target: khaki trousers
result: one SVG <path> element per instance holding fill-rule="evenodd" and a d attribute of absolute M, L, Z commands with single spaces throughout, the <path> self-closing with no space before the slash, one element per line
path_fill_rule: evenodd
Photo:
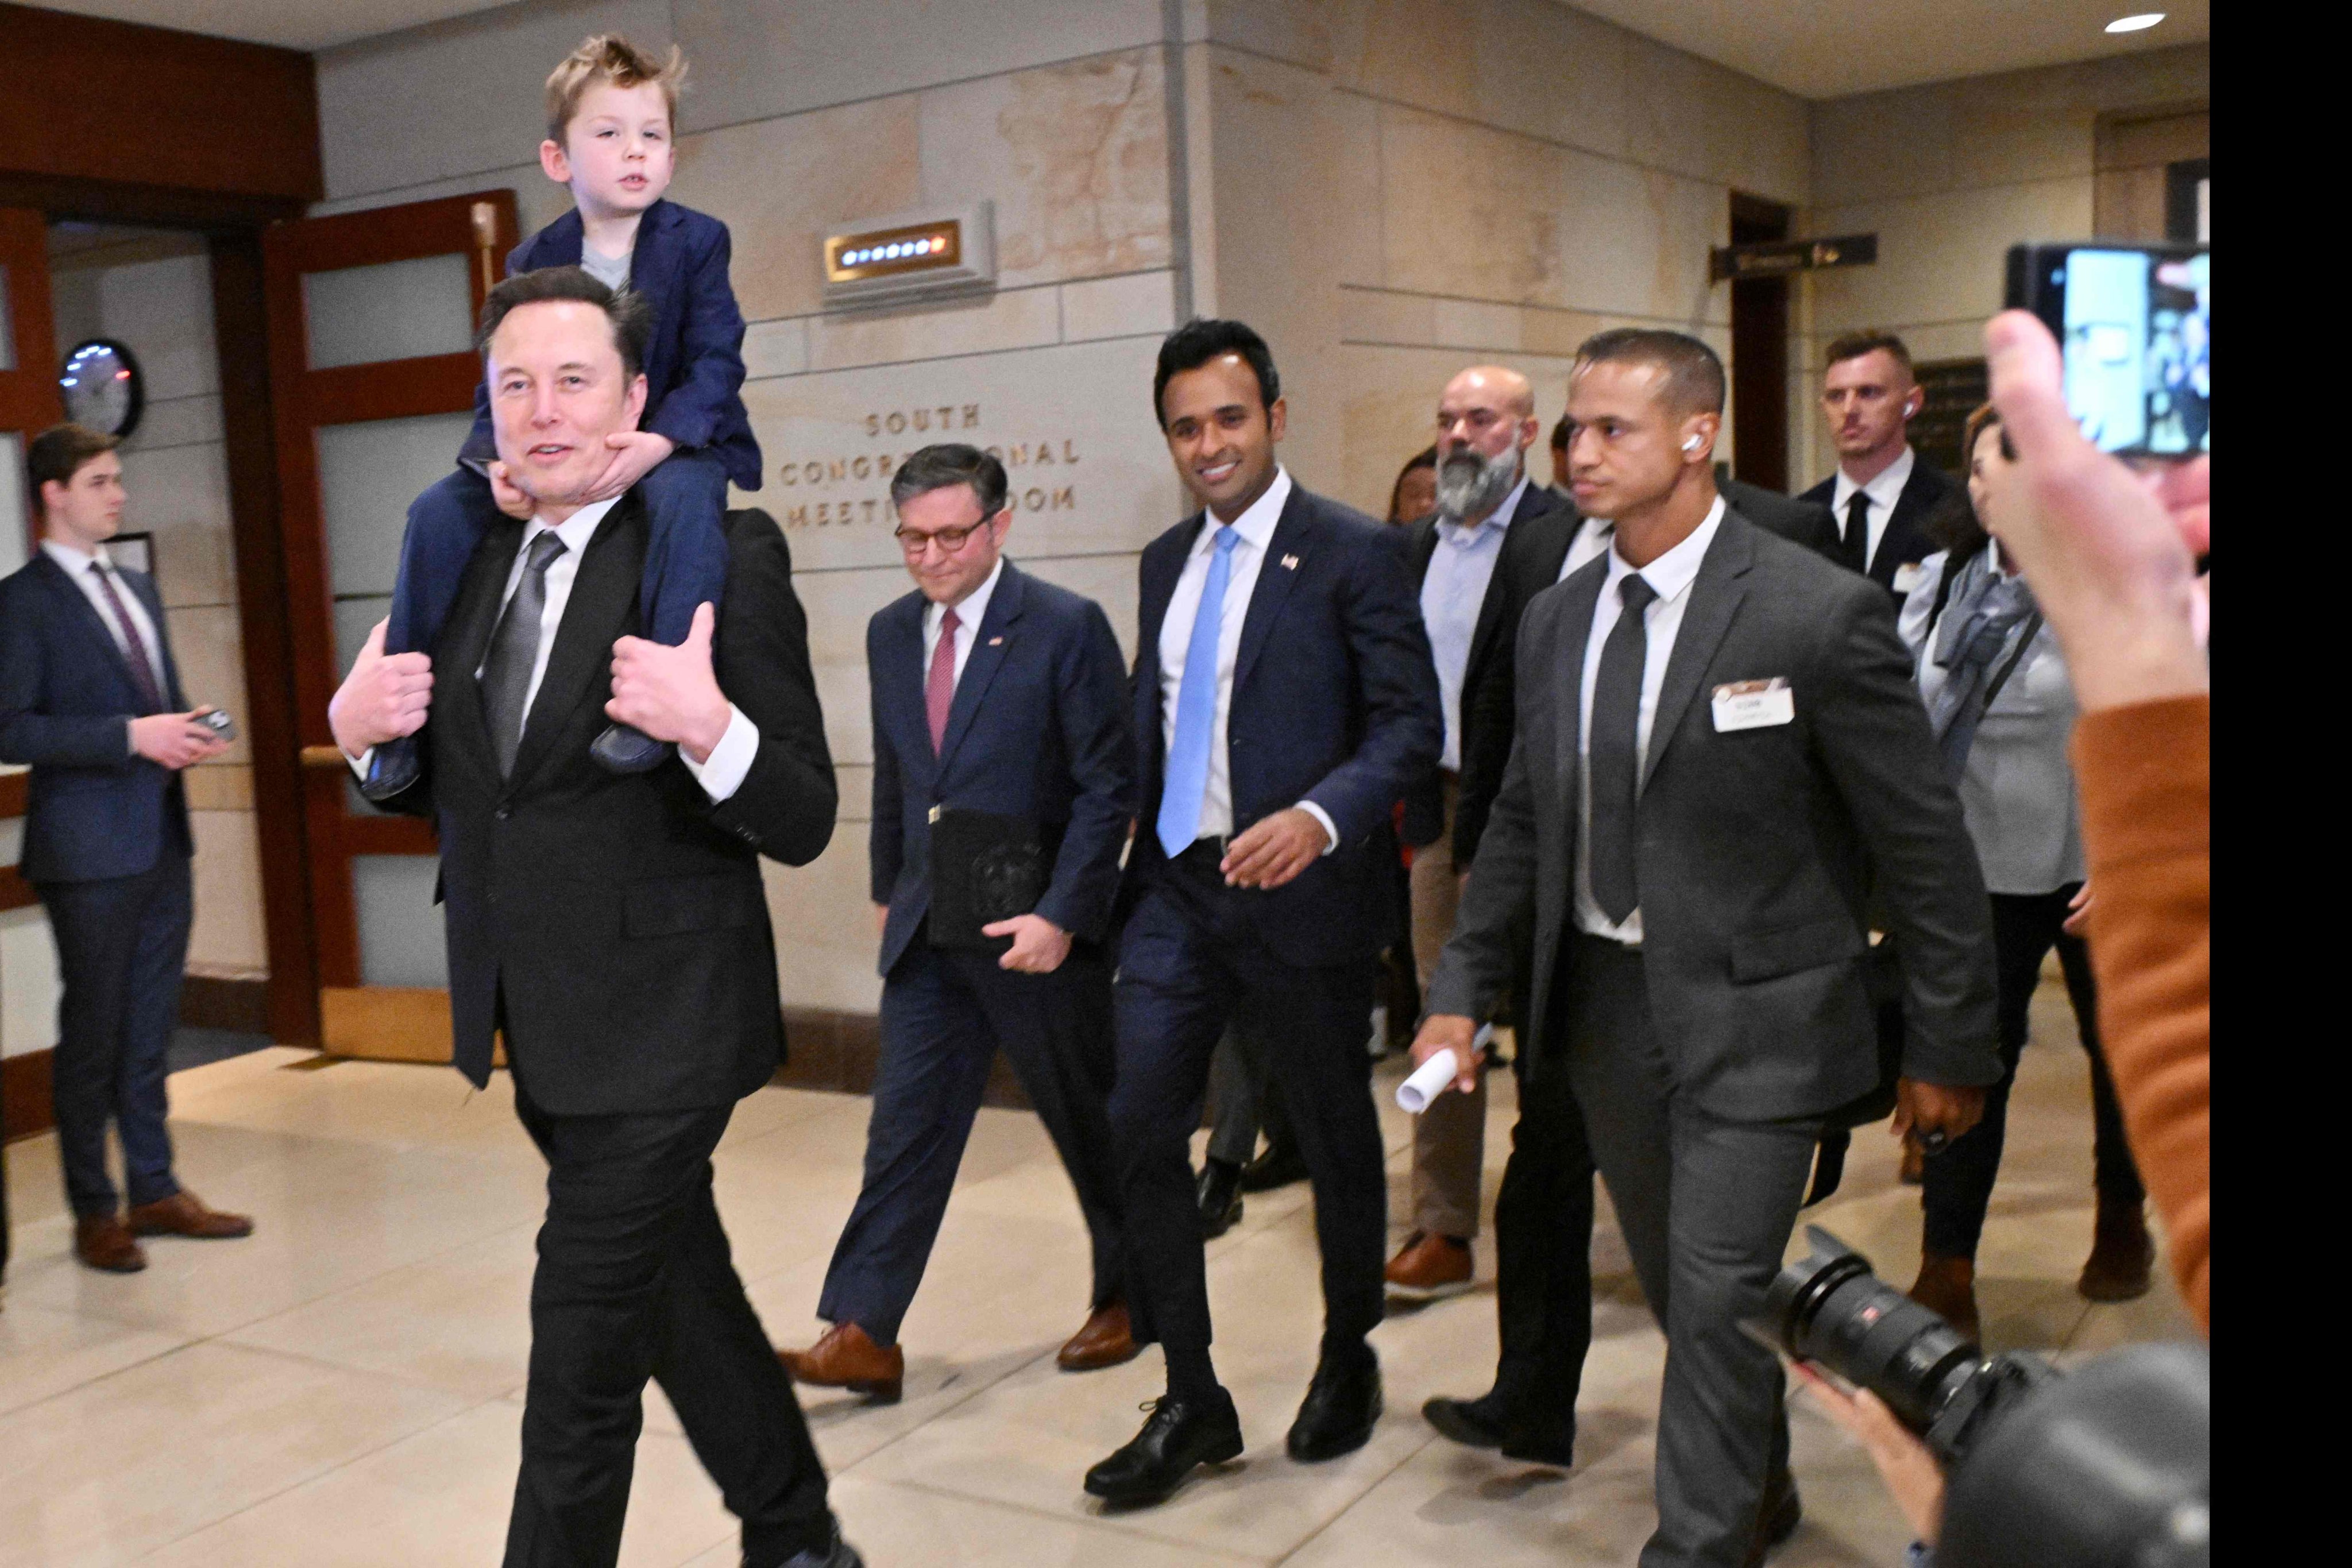
<path fill-rule="evenodd" d="M 1450 1089 L 1433 1098 L 1416 1121 L 1411 1188 L 1412 1226 L 1421 1232 L 1467 1239 L 1478 1235 L 1487 1094 L 1483 1073 L 1475 1093 L 1465 1094 Z M 1435 843 L 1415 849 L 1410 873 L 1412 949 L 1417 975 L 1425 993 L 1458 912 L 1461 891 L 1451 849 L 1459 785 L 1449 776 L 1444 784 L 1444 829 Z"/>

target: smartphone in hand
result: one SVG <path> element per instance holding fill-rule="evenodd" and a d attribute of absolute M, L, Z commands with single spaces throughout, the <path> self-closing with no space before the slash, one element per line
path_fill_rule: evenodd
<path fill-rule="evenodd" d="M 2186 459 L 2210 451 L 2210 247 L 2201 245 L 2094 243 L 2074 245 L 2019 245 L 2009 251 L 2006 305 L 2041 316 L 2062 345 L 2067 405 L 2088 438 L 2101 449 L 2126 456 Z"/>

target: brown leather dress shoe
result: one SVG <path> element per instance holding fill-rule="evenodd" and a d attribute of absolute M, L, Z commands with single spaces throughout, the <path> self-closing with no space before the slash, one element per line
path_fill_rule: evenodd
<path fill-rule="evenodd" d="M 1128 1309 L 1123 1301 L 1115 1300 L 1095 1309 L 1080 1330 L 1062 1347 L 1056 1357 L 1057 1367 L 1066 1372 L 1087 1372 L 1114 1366 L 1134 1359 L 1141 1351 L 1133 1339 Z"/>
<path fill-rule="evenodd" d="M 1470 1244 L 1439 1235 L 1415 1232 L 1383 1270 L 1388 1291 L 1408 1300 L 1431 1301 L 1469 1291 L 1474 1286 L 1474 1258 Z"/>
<path fill-rule="evenodd" d="M 134 1236 L 170 1236 L 198 1239 L 230 1239 L 248 1237 L 255 1227 L 249 1216 L 210 1210 L 193 1194 L 184 1190 L 164 1200 L 131 1208 L 124 1217 L 128 1230 Z"/>
<path fill-rule="evenodd" d="M 2103 1199 L 2098 1205 L 2094 1248 L 2078 1279 L 2078 1294 L 2094 1302 L 2116 1302 L 2137 1299 L 2149 1291 L 2155 1248 L 2140 1205 L 2114 1204 Z"/>
<path fill-rule="evenodd" d="M 1923 1257 L 1921 1269 L 1908 1293 L 1912 1300 L 1937 1313 L 1959 1333 L 1981 1346 L 1981 1327 L 1973 1289 L 1973 1259 L 1928 1254 Z"/>
<path fill-rule="evenodd" d="M 121 1218 L 110 1215 L 80 1216 L 77 1221 L 75 1249 L 79 1262 L 95 1270 L 117 1273 L 134 1273 L 148 1267 L 144 1253 Z"/>
<path fill-rule="evenodd" d="M 795 1382 L 813 1386 L 845 1388 L 879 1404 L 896 1404 L 902 1396 L 904 1356 L 898 1345 L 879 1346 L 855 1322 L 843 1322 L 833 1327 L 808 1351 L 779 1350 L 778 1358 Z"/>

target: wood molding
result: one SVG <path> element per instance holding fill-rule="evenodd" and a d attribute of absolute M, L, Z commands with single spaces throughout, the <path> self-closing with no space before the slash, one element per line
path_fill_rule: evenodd
<path fill-rule="evenodd" d="M 0 1058 L 0 1143 L 48 1131 L 53 1125 L 53 1050 L 44 1049 Z"/>
<path fill-rule="evenodd" d="M 0 98 L 0 171 L 26 176 L 110 182 L 245 198 L 320 199 L 323 186 L 314 61 L 300 51 L 9 4 L 0 4 L 0 35 L 8 38 L 9 82 Z"/>
<path fill-rule="evenodd" d="M 325 988 L 320 994 L 322 1047 L 330 1054 L 367 1059 L 446 1064 L 453 1060 L 453 1037 L 447 992 L 436 989 L 374 986 Z"/>
<path fill-rule="evenodd" d="M 0 868 L 0 912 L 33 906 L 38 902 L 37 890 L 23 876 L 18 867 L 11 865 Z"/>
<path fill-rule="evenodd" d="M 0 774 L 0 819 L 23 817 L 28 804 L 30 772 Z"/>
<path fill-rule="evenodd" d="M 260 978 L 228 978 L 191 974 L 184 977 L 178 1012 L 181 1025 L 264 1035 L 270 1033 L 270 988 L 268 981 Z"/>
<path fill-rule="evenodd" d="M 319 957 L 312 914 L 307 844 L 301 823 L 302 788 L 286 564 L 278 478 L 261 243 L 257 234 L 217 235 L 209 242 L 223 426 L 247 710 L 241 716 L 248 740 L 255 826 L 258 841 L 268 970 L 268 1031 L 279 1044 L 315 1045 L 320 1041 Z"/>

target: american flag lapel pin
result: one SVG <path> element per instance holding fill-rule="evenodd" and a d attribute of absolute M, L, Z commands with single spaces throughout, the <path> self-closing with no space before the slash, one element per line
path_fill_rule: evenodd
<path fill-rule="evenodd" d="M 1282 566 L 1286 570 L 1294 571 L 1297 569 L 1300 558 L 1295 552 L 1283 556 L 1281 563 Z"/>

